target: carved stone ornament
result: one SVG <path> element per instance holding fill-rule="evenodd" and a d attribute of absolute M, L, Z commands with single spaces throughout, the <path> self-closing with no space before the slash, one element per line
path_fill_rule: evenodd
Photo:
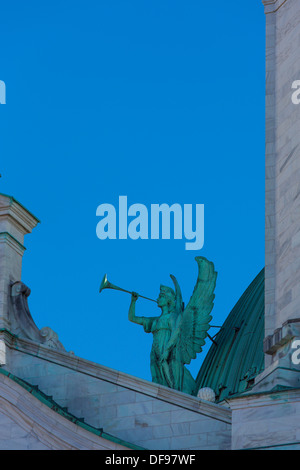
<path fill-rule="evenodd" d="M 216 398 L 214 390 L 208 387 L 203 387 L 205 388 L 201 388 L 198 392 L 197 397 L 203 400 L 209 401 L 214 403 Z"/>
<path fill-rule="evenodd" d="M 9 316 L 10 324 L 12 332 L 21 338 L 23 338 L 35 341 L 53 349 L 65 351 L 65 349 L 60 341 L 59 342 L 58 335 L 49 327 L 38 328 L 33 319 L 29 310 L 27 299 L 31 292 L 29 288 L 22 282 L 18 281 L 11 285 L 11 290 Z"/>

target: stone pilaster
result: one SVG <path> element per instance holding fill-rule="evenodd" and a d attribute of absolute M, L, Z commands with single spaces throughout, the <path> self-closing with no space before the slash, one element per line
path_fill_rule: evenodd
<path fill-rule="evenodd" d="M 265 162 L 266 168 L 265 191 L 265 335 L 264 350 L 266 354 L 265 366 L 273 376 L 268 378 L 268 387 L 281 385 L 280 380 L 274 377 L 281 366 L 281 359 L 291 352 L 291 343 L 294 337 L 300 336 L 300 167 L 300 105 L 292 103 L 293 83 L 300 78 L 300 51 L 299 46 L 300 24 L 300 0 L 263 0 L 266 17 L 266 151 Z M 298 386 L 299 380 L 298 373 L 287 381 L 290 386 Z M 260 376 L 257 381 L 263 389 Z M 293 330 L 293 336 L 285 333 Z"/>
<path fill-rule="evenodd" d="M 32 231 L 32 230 L 40 221 L 12 197 L 6 195 L 0 194 L 0 328 L 4 328 L 9 329 L 10 324 L 9 319 L 8 309 L 11 286 L 14 282 L 21 280 L 22 264 L 22 258 L 25 250 L 24 243 L 24 236 Z"/>

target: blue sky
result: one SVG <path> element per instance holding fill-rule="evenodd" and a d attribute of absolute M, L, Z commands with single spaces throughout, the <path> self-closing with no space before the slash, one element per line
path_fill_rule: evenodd
<path fill-rule="evenodd" d="M 265 21 L 263 7 L 259 0 L 201 2 L 197 1 L 159 0 L 30 1 L 6 2 L 0 6 L 0 79 L 6 82 L 7 104 L 0 107 L 0 152 L 1 192 L 14 196 L 42 221 L 34 231 L 26 237 L 22 280 L 33 290 L 28 302 L 37 327 L 49 326 L 57 332 L 66 349 L 81 357 L 151 381 L 149 359 L 152 337 L 127 320 L 130 295 L 109 290 L 98 293 L 99 285 L 105 272 L 114 284 L 156 299 L 160 284 L 173 285 L 168 274 L 174 274 L 180 284 L 185 302 L 190 299 L 197 276 L 196 255 L 204 256 L 214 262 L 218 275 L 212 325 L 220 325 L 249 284 L 264 265 L 264 131 Z M 120 195 L 127 195 L 129 204 L 140 203 L 149 207 L 153 203 L 205 204 L 205 244 L 199 252 L 185 251 L 185 240 L 99 240 L 96 236 L 96 208 L 103 203 L 117 204 Z M 155 304 L 139 299 L 136 314 L 154 316 L 160 313 Z M 206 351 L 189 366 L 192 374 L 196 376 Z"/>

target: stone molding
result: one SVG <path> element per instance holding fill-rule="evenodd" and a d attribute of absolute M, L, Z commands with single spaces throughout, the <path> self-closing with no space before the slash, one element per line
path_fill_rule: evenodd
<path fill-rule="evenodd" d="M 285 405 L 287 402 L 287 396 L 290 403 L 300 401 L 300 389 L 289 389 L 291 390 L 286 390 L 270 392 L 266 393 L 262 391 L 263 392 L 254 393 L 237 397 L 231 397 L 228 401 L 233 412 L 237 409 L 243 409 L 248 410 L 252 407 L 264 407 L 275 404 L 278 405 Z M 277 397 L 275 402 L 274 397 Z"/>
<path fill-rule="evenodd" d="M 9 246 L 20 255 L 23 256 L 24 252 L 26 249 L 20 242 L 9 233 L 7 232 L 0 232 L 0 243 L 7 243 L 8 245 Z"/>
<path fill-rule="evenodd" d="M 262 0 L 263 3 L 265 8 L 265 14 L 268 14 L 277 12 L 288 0 Z"/>
<path fill-rule="evenodd" d="M 5 195 L 0 193 L 0 220 L 6 219 L 8 223 L 13 225 L 17 228 L 16 237 L 19 242 L 23 245 L 23 240 L 21 234 L 20 236 L 18 232 L 25 234 L 31 233 L 36 226 L 39 222 L 37 218 L 23 206 L 11 196 Z M 11 232 L 10 235 L 14 235 Z"/>
<path fill-rule="evenodd" d="M 264 340 L 263 346 L 265 354 L 272 355 L 283 346 L 289 342 L 296 337 L 300 337 L 300 318 L 295 319 L 291 319 L 284 323 L 281 328 L 278 328 L 275 330 L 273 335 L 268 335 Z"/>

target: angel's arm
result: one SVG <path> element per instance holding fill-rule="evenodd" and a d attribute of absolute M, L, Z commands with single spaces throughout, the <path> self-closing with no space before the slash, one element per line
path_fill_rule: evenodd
<path fill-rule="evenodd" d="M 143 317 L 137 317 L 135 314 L 135 307 L 138 296 L 137 294 L 133 292 L 131 298 L 131 303 L 129 308 L 128 317 L 129 321 L 139 324 L 143 324 Z"/>
<path fill-rule="evenodd" d="M 155 318 L 156 317 L 151 317 L 149 318 L 141 316 L 136 316 L 135 313 L 135 308 L 136 302 L 138 298 L 138 294 L 134 293 L 132 293 L 131 302 L 129 309 L 128 316 L 129 321 L 143 326 L 146 333 L 151 331 L 152 324 Z"/>

